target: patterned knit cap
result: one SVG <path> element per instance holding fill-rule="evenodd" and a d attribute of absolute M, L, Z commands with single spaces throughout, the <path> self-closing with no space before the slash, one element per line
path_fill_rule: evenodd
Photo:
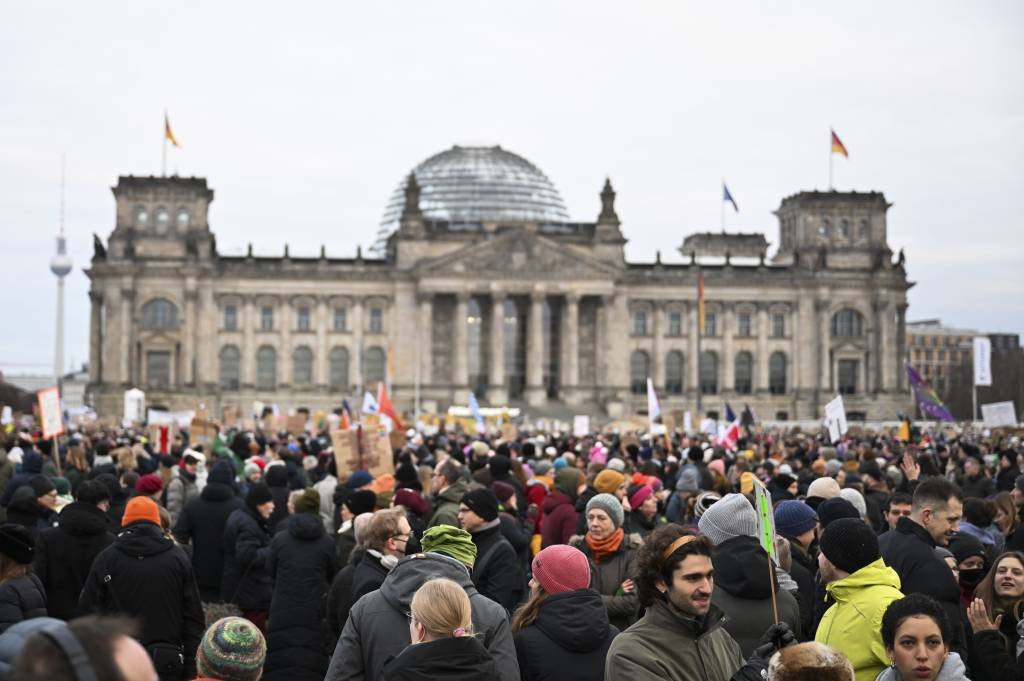
<path fill-rule="evenodd" d="M 217 621 L 206 630 L 197 653 L 197 668 L 199 676 L 218 679 L 225 681 L 258 681 L 261 676 L 266 653 L 266 643 L 263 635 L 257 627 L 248 620 L 238 617 L 227 617 Z"/>

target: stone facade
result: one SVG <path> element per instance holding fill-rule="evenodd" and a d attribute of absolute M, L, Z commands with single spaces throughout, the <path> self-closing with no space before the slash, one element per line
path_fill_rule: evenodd
<path fill-rule="evenodd" d="M 555 407 L 616 416 L 646 409 L 646 376 L 653 378 L 664 409 L 695 409 L 700 391 L 703 411 L 722 411 L 724 401 L 751 407 L 758 418 L 817 419 L 827 401 L 841 391 L 852 418 L 889 419 L 911 404 L 905 379 L 907 278 L 886 244 L 886 201 L 880 193 L 803 192 L 784 199 L 778 211 L 782 244 L 773 258 L 692 258 L 684 264 L 627 263 L 611 183 L 602 190 L 600 217 L 592 223 L 479 220 L 470 224 L 434 219 L 420 207 L 420 188 L 414 175 L 404 184 L 405 200 L 397 227 L 387 239 L 382 257 L 320 258 L 264 257 L 220 255 L 206 217 L 213 194 L 202 178 L 121 177 L 115 189 L 117 222 L 105 248 L 98 239 L 90 275 L 91 322 L 90 393 L 99 413 L 119 413 L 125 389 L 143 387 L 149 404 L 187 410 L 204 401 L 212 413 L 231 405 L 248 412 L 254 400 L 289 408 L 330 409 L 375 387 L 387 375 L 397 407 L 411 411 L 417 398 L 425 411 L 442 410 L 475 392 L 482 405 L 525 404 L 538 414 Z M 697 281 L 702 272 L 706 288 L 706 331 L 698 335 Z"/>

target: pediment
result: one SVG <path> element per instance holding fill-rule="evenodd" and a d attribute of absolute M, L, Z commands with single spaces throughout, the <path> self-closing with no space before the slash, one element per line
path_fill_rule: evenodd
<path fill-rule="evenodd" d="M 606 279 L 619 273 L 618 268 L 609 263 L 598 259 L 580 249 L 526 230 L 516 230 L 491 239 L 475 243 L 451 253 L 422 262 L 416 268 L 417 274 L 435 276 L 465 276 L 470 277 L 510 275 L 527 275 L 532 278 L 545 278 Z"/>

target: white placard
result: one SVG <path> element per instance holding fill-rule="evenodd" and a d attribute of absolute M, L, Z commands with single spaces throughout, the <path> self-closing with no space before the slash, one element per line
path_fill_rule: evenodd
<path fill-rule="evenodd" d="M 685 433 L 690 434 L 693 430 L 692 417 L 692 413 L 689 411 L 684 411 L 684 424 L 683 428 Z"/>
<path fill-rule="evenodd" d="M 973 340 L 973 360 L 974 386 L 992 386 L 991 361 L 991 342 L 989 338 L 985 336 L 976 336 Z"/>
<path fill-rule="evenodd" d="M 846 418 L 845 409 L 841 394 L 827 404 L 825 408 L 825 422 L 829 430 L 830 438 L 833 443 L 838 442 L 842 435 L 847 432 L 848 426 Z"/>
<path fill-rule="evenodd" d="M 577 437 L 586 437 L 590 432 L 590 417 L 587 415 L 575 415 L 573 422 L 573 434 Z"/>
<path fill-rule="evenodd" d="M 170 425 L 175 424 L 181 429 L 189 428 L 195 414 L 194 410 L 173 411 L 175 412 L 150 409 L 147 412 L 146 420 L 149 425 Z"/>
<path fill-rule="evenodd" d="M 139 389 L 133 388 L 124 392 L 124 399 L 123 422 L 127 425 L 131 425 L 134 421 L 142 422 L 145 416 L 145 392 Z"/>
<path fill-rule="evenodd" d="M 37 397 L 41 421 L 41 426 L 44 439 L 52 438 L 63 433 L 64 429 L 58 388 L 54 387 L 38 391 Z"/>
<path fill-rule="evenodd" d="M 11 406 L 5 405 L 0 412 L 0 424 L 5 426 L 13 423 L 13 415 Z"/>
<path fill-rule="evenodd" d="M 1009 401 L 986 404 L 981 405 L 981 409 L 984 423 L 986 427 L 1017 426 L 1017 420 L 1014 402 Z"/>

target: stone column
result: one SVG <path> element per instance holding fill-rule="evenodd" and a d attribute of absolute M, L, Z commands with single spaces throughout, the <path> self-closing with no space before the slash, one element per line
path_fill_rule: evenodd
<path fill-rule="evenodd" d="M 258 323 L 254 297 L 246 294 L 243 299 L 241 366 L 241 384 L 243 388 L 251 390 L 255 386 L 256 370 L 256 359 L 255 330 Z"/>
<path fill-rule="evenodd" d="M 525 394 L 527 403 L 533 407 L 542 404 L 546 397 L 543 382 L 543 304 L 545 296 L 544 291 L 534 291 L 530 297 L 530 305 L 527 338 L 526 360 L 527 358 L 526 374 L 527 382 Z"/>
<path fill-rule="evenodd" d="M 882 348 L 885 341 L 884 336 L 883 320 L 885 305 L 882 301 L 874 300 L 872 304 L 872 332 L 870 337 L 869 350 L 871 361 L 868 374 L 869 378 L 864 391 L 876 393 L 882 390 Z"/>
<path fill-rule="evenodd" d="M 757 356 L 755 364 L 755 378 L 754 387 L 755 393 L 767 393 L 769 389 L 769 363 L 768 340 L 770 320 L 766 304 L 760 303 L 757 308 Z"/>
<path fill-rule="evenodd" d="M 453 323 L 454 327 L 452 354 L 452 362 L 453 370 L 452 381 L 454 392 L 454 400 L 459 403 L 466 403 L 468 399 L 469 386 L 468 365 L 468 335 L 467 322 L 469 293 L 459 291 L 456 295 L 456 303 Z"/>
<path fill-rule="evenodd" d="M 132 321 L 133 313 L 134 289 L 130 288 L 121 288 L 121 339 L 122 351 L 120 359 L 120 375 L 122 382 L 130 387 L 139 382 L 133 374 L 134 364 L 133 360 L 135 340 Z"/>
<path fill-rule="evenodd" d="M 619 406 L 607 404 L 610 410 L 620 412 L 612 418 L 621 418 L 625 401 L 630 399 L 630 364 L 627 330 L 628 324 L 628 311 L 626 295 L 616 294 L 610 297 L 610 302 L 605 319 L 608 348 L 609 384 L 614 390 L 614 399 Z"/>
<path fill-rule="evenodd" d="M 907 343 L 906 330 L 906 304 L 901 304 L 896 306 L 896 318 L 897 330 L 896 349 L 888 352 L 895 354 L 897 363 L 895 370 L 895 384 L 898 390 L 902 392 L 907 389 L 907 381 L 905 365 L 906 363 Z"/>
<path fill-rule="evenodd" d="M 829 304 L 827 300 L 816 300 L 815 304 L 818 321 L 818 345 L 819 359 L 818 386 L 824 393 L 820 397 L 827 402 L 831 397 L 831 372 L 830 343 Z"/>
<path fill-rule="evenodd" d="M 352 306 L 353 319 L 352 321 L 353 327 L 355 366 L 355 384 L 357 388 L 357 400 L 361 401 L 364 390 L 364 301 L 360 298 L 354 298 Z"/>
<path fill-rule="evenodd" d="M 663 319 L 664 314 L 662 301 L 652 301 L 652 328 L 653 338 L 650 370 L 654 385 L 658 391 L 664 394 L 665 380 L 664 364 L 665 360 L 663 344 L 664 328 Z"/>
<path fill-rule="evenodd" d="M 327 339 L 328 325 L 330 321 L 328 313 L 328 296 L 318 296 L 316 300 L 315 324 L 316 344 L 314 367 L 314 383 L 319 390 L 326 390 L 329 383 L 329 366 L 328 361 L 329 349 Z"/>
<path fill-rule="evenodd" d="M 433 293 L 420 293 L 418 299 L 418 312 L 419 320 L 418 341 L 420 366 L 419 367 L 421 386 L 431 384 L 433 380 L 432 369 L 433 349 L 433 331 L 432 327 L 433 317 Z"/>
<path fill-rule="evenodd" d="M 879 389 L 884 392 L 888 392 L 894 389 L 896 385 L 895 376 L 897 370 L 896 363 L 898 348 L 894 350 L 893 345 L 896 344 L 895 315 L 893 308 L 888 301 L 883 301 L 883 306 L 881 312 L 881 339 L 879 351 L 880 377 Z"/>
<path fill-rule="evenodd" d="M 735 355 L 733 347 L 735 324 L 735 311 L 733 303 L 724 303 L 722 307 L 721 324 L 719 331 L 722 337 L 722 393 L 733 393 L 735 386 Z"/>
<path fill-rule="evenodd" d="M 506 293 L 496 290 L 491 297 L 491 318 L 489 360 L 488 401 L 493 405 L 505 404 L 508 400 L 508 389 L 506 377 L 505 358 L 505 321 L 504 310 L 506 299 Z"/>
<path fill-rule="evenodd" d="M 104 379 L 102 365 L 102 351 L 104 343 L 104 332 L 102 325 L 103 293 L 96 290 L 90 290 L 89 294 L 91 306 L 90 327 L 90 382 L 94 384 L 102 383 Z"/>
<path fill-rule="evenodd" d="M 688 361 L 687 365 L 688 371 L 687 383 L 689 391 L 693 391 L 692 398 L 698 394 L 700 389 L 699 378 L 699 359 L 698 343 L 699 327 L 698 306 L 696 303 L 688 304 L 687 342 L 688 348 L 687 354 L 688 356 Z"/>
<path fill-rule="evenodd" d="M 291 333 L 293 321 L 291 312 L 292 308 L 292 302 L 290 298 L 284 296 L 280 301 L 279 309 L 280 327 L 280 352 L 278 362 L 278 384 L 293 386 L 293 369 L 291 339 Z"/>
<path fill-rule="evenodd" d="M 594 379 L 595 395 L 599 400 L 604 398 L 604 394 L 609 383 L 609 377 L 606 348 L 608 343 L 606 321 L 608 313 L 607 309 L 610 297 L 606 296 L 598 296 L 595 312 L 595 326 L 594 330 L 595 340 L 595 362 Z"/>
<path fill-rule="evenodd" d="M 565 364 L 562 377 L 562 399 L 571 404 L 577 404 L 579 400 L 579 311 L 580 294 L 572 292 L 566 295 L 566 302 L 564 310 L 565 330 L 562 338 L 565 349 Z"/>
<path fill-rule="evenodd" d="M 194 381 L 197 386 L 204 386 L 204 392 L 213 388 L 220 382 L 217 370 L 216 354 L 219 350 L 219 332 L 221 321 L 218 316 L 213 294 L 213 284 L 210 279 L 199 281 L 199 292 L 197 314 L 198 322 L 196 332 L 196 361 Z"/>
<path fill-rule="evenodd" d="M 196 306 L 198 295 L 194 280 L 187 280 L 185 294 L 184 326 L 182 337 L 182 344 L 183 360 L 181 364 L 182 375 L 174 377 L 178 385 L 195 385 L 196 356 L 198 325 Z"/>

